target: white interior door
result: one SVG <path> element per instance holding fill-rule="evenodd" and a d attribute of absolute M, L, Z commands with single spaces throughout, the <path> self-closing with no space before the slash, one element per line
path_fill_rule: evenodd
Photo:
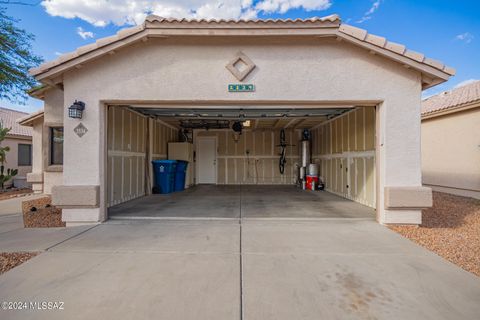
<path fill-rule="evenodd" d="M 197 184 L 216 184 L 216 137 L 199 137 L 197 141 L 196 159 L 197 163 Z"/>

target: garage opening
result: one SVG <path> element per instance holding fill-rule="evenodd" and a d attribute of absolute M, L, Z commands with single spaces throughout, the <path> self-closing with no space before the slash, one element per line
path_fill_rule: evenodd
<path fill-rule="evenodd" d="M 171 218 L 194 217 L 237 218 L 244 213 L 253 217 L 326 217 L 375 218 L 376 195 L 375 188 L 375 107 L 367 107 L 277 108 L 169 108 L 149 106 L 122 105 L 108 107 L 107 140 L 108 151 L 106 193 L 109 218 Z M 187 160 L 188 164 L 184 191 L 167 194 L 153 194 L 155 183 L 151 161 L 162 159 Z M 315 164 L 324 189 L 315 191 L 301 190 L 302 142 L 306 138 L 309 142 L 309 162 Z"/>

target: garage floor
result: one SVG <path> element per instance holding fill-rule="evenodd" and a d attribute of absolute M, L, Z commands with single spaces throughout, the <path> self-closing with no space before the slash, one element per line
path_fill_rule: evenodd
<path fill-rule="evenodd" d="M 109 208 L 109 218 L 114 219 L 132 219 L 143 218 L 147 219 L 188 218 L 204 218 L 227 219 L 250 218 L 303 218 L 307 219 L 328 218 L 375 219 L 375 211 L 371 208 L 324 191 L 304 191 L 294 186 L 248 185 L 225 186 L 209 185 L 199 185 L 181 192 L 164 195 L 154 195 L 140 198 Z"/>

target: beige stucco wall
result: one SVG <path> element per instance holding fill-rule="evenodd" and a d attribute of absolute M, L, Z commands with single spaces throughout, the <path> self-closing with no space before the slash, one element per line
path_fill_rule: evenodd
<path fill-rule="evenodd" d="M 314 161 L 320 165 L 320 173 L 325 183 L 326 190 L 372 207 L 376 207 L 375 172 L 375 124 L 376 120 L 374 107 L 360 107 L 347 113 L 312 130 L 312 156 Z"/>
<path fill-rule="evenodd" d="M 418 72 L 349 44 L 332 40 L 314 38 L 307 40 L 291 39 L 271 41 L 267 39 L 253 40 L 239 38 L 195 39 L 152 39 L 118 51 L 113 55 L 100 59 L 64 74 L 65 102 L 66 106 L 77 98 L 87 104 L 84 118 L 80 121 L 64 117 L 66 139 L 63 184 L 68 185 L 100 185 L 101 207 L 93 209 L 77 209 L 68 216 L 76 217 L 74 222 L 105 220 L 105 109 L 103 101 L 148 101 L 154 103 L 168 100 L 215 101 L 246 103 L 250 101 L 326 101 L 330 103 L 341 102 L 381 102 L 378 109 L 379 143 L 377 154 L 378 194 L 377 203 L 383 204 L 383 189 L 388 186 L 421 186 L 420 139 L 421 76 Z M 227 84 L 238 82 L 224 67 L 240 49 L 258 66 L 244 81 L 257 85 L 254 93 L 228 93 Z M 383 223 L 411 222 L 418 223 L 421 215 L 420 209 L 404 210 L 387 210 L 380 204 L 378 208 L 379 221 Z M 73 129 L 81 121 L 90 131 L 82 138 L 76 136 Z"/>
<path fill-rule="evenodd" d="M 1 144 L 3 148 L 7 146 L 10 147 L 10 151 L 6 155 L 6 159 L 5 168 L 15 169 L 19 170 L 18 171 L 17 177 L 26 177 L 27 173 L 31 172 L 32 166 L 18 166 L 18 144 L 32 144 L 32 137 L 14 136 L 7 136 L 5 140 L 3 140 Z M 13 184 L 13 179 L 6 183 L 9 186 Z"/>
<path fill-rule="evenodd" d="M 49 128 L 52 126 L 63 126 L 64 107 L 63 98 L 64 92 L 56 88 L 51 88 L 45 93 L 44 104 L 44 116 L 33 123 L 32 128 L 33 128 L 32 139 L 33 144 L 32 151 L 32 166 L 27 178 L 32 185 L 32 189 L 37 193 L 52 194 L 52 186 L 63 185 L 63 166 L 50 166 L 50 142 L 49 138 L 50 134 Z"/>
<path fill-rule="evenodd" d="M 69 107 L 64 105 L 64 92 L 59 89 L 53 89 L 46 92 L 44 102 L 45 100 L 44 107 L 45 114 L 44 119 L 43 142 L 44 159 L 43 159 L 45 171 L 44 174 L 44 193 L 51 194 L 53 186 L 63 184 L 63 170 L 62 166 L 50 166 L 50 137 L 49 126 L 59 126 L 63 125 L 63 120 L 64 114 L 69 114 L 63 110 Z M 64 160 L 65 158 L 65 146 L 68 142 L 64 142 Z"/>
<path fill-rule="evenodd" d="M 43 117 L 34 123 L 32 127 L 32 166 L 31 173 L 27 175 L 28 181 L 32 184 L 32 188 L 35 193 L 43 193 L 44 178 L 43 173 L 44 169 L 43 154 Z"/>
<path fill-rule="evenodd" d="M 435 190 L 471 197 L 480 198 L 480 105 L 478 108 L 423 120 L 422 123 L 422 163 L 423 183 L 431 187 Z"/>
<path fill-rule="evenodd" d="M 283 175 L 279 172 L 280 137 L 280 131 L 271 129 L 244 129 L 236 143 L 233 138 L 233 131 L 230 129 L 226 130 L 195 130 L 195 138 L 203 136 L 215 136 L 217 140 L 217 184 L 294 184 L 296 176 L 295 168 L 295 164 L 298 164 L 298 142 L 300 139 L 301 130 L 285 130 L 286 142 L 290 145 L 286 149 L 286 154 L 287 162 L 285 166 L 285 171 Z M 297 145 L 293 148 L 291 145 Z"/>
<path fill-rule="evenodd" d="M 63 123 L 64 110 L 70 106 L 64 105 L 64 92 L 57 88 L 52 88 L 45 93 L 44 104 L 44 120 L 46 124 L 51 123 Z"/>

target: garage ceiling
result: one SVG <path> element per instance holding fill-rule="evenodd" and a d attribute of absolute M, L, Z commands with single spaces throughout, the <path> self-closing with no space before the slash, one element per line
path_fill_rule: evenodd
<path fill-rule="evenodd" d="M 238 120 L 242 121 L 249 120 L 251 129 L 259 129 L 272 128 L 276 129 L 287 128 L 294 129 L 299 128 L 306 129 L 314 127 L 320 123 L 338 116 L 352 109 L 353 108 L 328 108 L 308 109 L 292 108 L 270 109 L 244 109 L 240 108 L 236 109 L 230 109 L 206 108 L 202 109 L 192 108 L 143 108 L 135 107 L 134 110 L 148 116 L 156 117 L 169 124 L 176 127 L 180 127 L 180 120 Z"/>

